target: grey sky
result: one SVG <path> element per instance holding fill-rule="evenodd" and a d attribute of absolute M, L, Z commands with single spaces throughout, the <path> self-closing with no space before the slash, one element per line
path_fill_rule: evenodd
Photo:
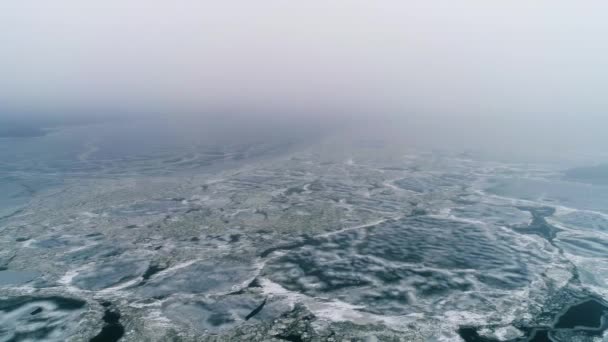
<path fill-rule="evenodd" d="M 316 112 L 337 113 L 374 113 L 466 116 L 606 116 L 608 105 L 608 19 L 608 1 L 519 0 L 505 1 L 404 0 L 398 1 L 318 0 L 296 1 L 94 0 L 7 0 L 0 3 L 0 102 L 5 107 L 43 109 L 106 106 L 122 106 L 140 110 L 209 111 L 219 108 L 248 111 L 277 111 L 285 115 Z"/>

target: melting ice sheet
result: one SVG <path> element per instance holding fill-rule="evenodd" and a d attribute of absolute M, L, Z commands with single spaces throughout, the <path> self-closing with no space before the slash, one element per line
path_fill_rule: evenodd
<path fill-rule="evenodd" d="M 85 302 L 80 300 L 67 298 L 55 297 L 12 297 L 10 298 L 0 298 L 0 340 L 5 341 L 64 341 L 74 335 L 78 326 L 78 323 L 85 308 Z"/>
<path fill-rule="evenodd" d="M 121 130 L 106 126 L 100 128 L 76 127 L 13 144 L 23 152 L 13 156 L 5 145 L 0 146 L 3 172 L 0 224 L 0 340 L 111 341 L 287 340 L 292 341 L 359 340 L 454 341 L 590 341 L 605 338 L 608 293 L 608 218 L 606 185 L 580 181 L 552 166 L 497 163 L 460 155 L 397 149 L 387 142 L 311 145 L 293 150 L 294 142 L 285 138 L 220 144 L 188 141 L 172 146 L 129 144 L 133 137 L 107 139 Z M 132 147 L 120 149 L 121 141 Z"/>
<path fill-rule="evenodd" d="M 0 272 L 0 286 L 14 285 L 18 285 L 26 283 L 34 279 L 39 276 L 39 273 L 37 272 L 17 271 L 5 270 Z"/>

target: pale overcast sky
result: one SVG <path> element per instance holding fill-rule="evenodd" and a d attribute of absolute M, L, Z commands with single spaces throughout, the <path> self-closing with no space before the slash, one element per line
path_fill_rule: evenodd
<path fill-rule="evenodd" d="M 0 104 L 6 108 L 31 108 L 43 110 L 88 107 L 126 107 L 139 110 L 210 111 L 220 108 L 255 112 L 269 110 L 291 115 L 314 112 L 341 113 L 431 113 L 436 115 L 529 116 L 608 116 L 608 1 L 538 0 L 485 1 L 433 0 L 365 1 L 353 0 L 259 1 L 153 0 L 5 0 L 0 3 Z"/>

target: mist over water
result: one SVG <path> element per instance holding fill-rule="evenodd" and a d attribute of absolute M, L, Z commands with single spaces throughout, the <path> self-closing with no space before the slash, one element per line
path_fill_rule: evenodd
<path fill-rule="evenodd" d="M 0 75 L 0 118 L 33 118 L 47 122 L 65 118 L 82 122 L 112 118 L 138 117 L 147 120 L 163 120 L 186 131 L 193 125 L 204 125 L 207 119 L 226 116 L 235 121 L 284 124 L 357 128 L 402 131 L 416 142 L 426 141 L 437 146 L 496 147 L 512 153 L 537 153 L 538 157 L 553 150 L 599 150 L 607 143 L 601 129 L 606 123 L 608 103 L 602 91 L 608 86 L 607 46 L 601 43 L 608 30 L 602 14 L 608 8 L 604 1 L 590 1 L 584 6 L 566 1 L 514 1 L 498 4 L 474 0 L 455 3 L 446 1 L 387 1 L 372 4 L 366 1 L 345 1 L 293 3 L 271 0 L 253 3 L 235 0 L 219 4 L 185 0 L 173 5 L 160 1 L 98 1 L 86 4 L 72 0 L 61 0 L 48 5 L 28 0 L 2 4 L 0 8 Z M 38 135 L 21 126 L 23 135 Z"/>
<path fill-rule="evenodd" d="M 344 341 L 585 342 L 608 340 L 608 135 L 604 133 L 608 122 L 608 78 L 606 1 L 535 1 L 345 1 L 164 1 L 158 0 L 52 1 L 23 0 L 0 3 L 0 341 Z"/>

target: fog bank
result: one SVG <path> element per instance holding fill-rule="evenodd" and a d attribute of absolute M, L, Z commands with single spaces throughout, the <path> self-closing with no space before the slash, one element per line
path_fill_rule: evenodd
<path fill-rule="evenodd" d="M 94 1 L 59 0 L 51 2 L 25 0 L 0 3 L 0 118 L 66 118 L 70 121 L 94 121 L 109 117 L 168 120 L 186 126 L 211 118 L 228 117 L 235 121 L 278 122 L 324 126 L 389 127 L 388 131 L 402 131 L 420 141 L 429 140 L 439 145 L 458 142 L 470 146 L 490 140 L 509 145 L 594 146 L 605 143 L 600 127 L 607 125 L 608 98 L 603 93 L 608 86 L 608 45 L 603 43 L 608 32 L 605 15 L 608 5 L 605 1 L 514 1 L 497 3 L 477 0 L 461 1 L 309 1 L 298 3 L 274 0 L 254 1 L 204 1 L 116 0 Z"/>

